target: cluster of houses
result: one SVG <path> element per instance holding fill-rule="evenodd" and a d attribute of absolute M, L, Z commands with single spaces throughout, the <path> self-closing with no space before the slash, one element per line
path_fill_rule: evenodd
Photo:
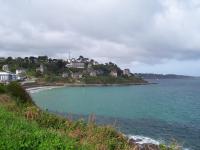
<path fill-rule="evenodd" d="M 92 66 L 99 65 L 98 61 L 90 60 L 88 58 L 80 57 L 77 59 L 73 59 L 75 58 L 69 59 L 68 59 L 65 67 L 70 69 L 67 71 L 69 72 L 63 72 L 62 74 L 62 78 L 68 78 L 70 77 L 76 79 L 80 79 L 82 78 L 84 74 L 86 74 L 92 77 L 103 75 L 105 73 L 101 70 L 94 70 Z M 2 70 L 4 70 L 0 72 L 0 82 L 7 82 L 19 80 L 24 80 L 26 75 L 26 71 L 23 69 L 19 69 L 14 73 L 10 72 L 9 70 L 9 66 L 7 65 L 3 65 Z M 45 67 L 42 63 L 40 66 L 41 67 L 36 68 L 36 72 L 39 71 L 43 74 L 45 71 Z M 117 70 L 111 70 L 110 75 L 110 76 L 114 77 L 118 77 L 118 73 Z M 124 69 L 123 71 L 123 75 L 130 76 L 131 76 L 131 73 L 129 69 Z M 76 72 L 70 71 L 74 69 L 82 69 L 82 71 L 80 71 Z"/>
<path fill-rule="evenodd" d="M 7 65 L 3 65 L 2 70 L 4 71 L 0 71 L 0 82 L 4 83 L 13 81 L 22 80 L 23 78 L 21 75 L 26 71 L 22 69 L 16 70 L 16 73 L 13 73 L 9 71 L 9 66 Z"/>
<path fill-rule="evenodd" d="M 88 60 L 90 59 L 86 58 L 80 56 L 78 59 L 73 58 L 71 59 L 67 59 L 67 62 L 66 67 L 70 68 L 74 68 L 83 69 L 87 66 L 85 65 L 88 64 L 88 68 L 91 68 L 92 65 L 98 65 L 99 63 L 98 62 L 93 60 Z"/>
<path fill-rule="evenodd" d="M 84 71 L 80 72 L 71 72 L 73 71 L 63 72 L 62 74 L 62 78 L 68 78 L 70 77 L 75 79 L 79 79 L 83 77 L 84 76 L 82 75 L 87 73 L 91 76 L 97 76 L 98 72 L 97 72 L 92 69 L 92 65 L 98 65 L 98 62 L 89 60 L 88 58 L 80 57 L 77 59 L 73 58 L 71 59 L 67 59 L 65 68 L 69 68 L 69 70 L 73 68 L 74 69 L 81 69 Z M 42 73 L 42 75 L 45 71 L 45 69 L 44 65 L 41 64 L 40 67 L 36 68 L 36 72 L 38 71 Z M 88 68 L 87 70 L 84 68 Z"/>
<path fill-rule="evenodd" d="M 92 61 L 87 58 L 81 57 L 77 58 L 79 59 L 71 58 L 73 59 L 67 59 L 66 69 L 67 68 L 71 69 L 69 68 L 81 69 L 85 69 L 85 70 L 82 71 L 84 72 L 74 72 L 70 71 L 70 73 L 65 72 L 65 73 L 62 74 L 63 79 L 64 78 L 71 77 L 75 79 L 79 79 L 83 77 L 83 74 L 89 74 L 89 75 L 94 77 L 97 76 L 97 72 L 96 71 L 92 69 L 92 65 L 98 65 L 99 63 L 95 61 Z M 88 68 L 86 69 L 84 68 Z"/>
<path fill-rule="evenodd" d="M 83 74 L 87 74 L 92 77 L 97 77 L 95 76 L 102 75 L 104 72 L 101 70 L 95 70 L 91 67 L 96 65 L 100 64 L 99 63 L 93 60 L 92 61 L 86 58 L 82 58 L 76 59 L 72 58 L 74 59 L 68 59 L 67 62 L 66 67 L 68 68 L 85 69 L 84 71 L 80 72 L 73 73 L 73 72 L 68 73 L 66 72 L 62 74 L 62 77 L 65 78 L 71 77 L 77 79 L 79 79 L 83 77 Z M 118 73 L 117 70 L 113 70 L 110 72 L 110 76 L 114 77 L 118 77 Z M 129 69 L 124 69 L 123 71 L 123 75 L 125 75 L 130 77 L 131 75 L 131 73 Z"/>

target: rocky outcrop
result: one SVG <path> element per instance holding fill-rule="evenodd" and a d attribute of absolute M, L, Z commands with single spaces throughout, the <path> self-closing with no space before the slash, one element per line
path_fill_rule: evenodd
<path fill-rule="evenodd" d="M 139 144 L 137 143 L 141 141 L 138 139 L 139 140 L 129 139 L 129 144 L 133 146 L 134 147 L 136 147 L 133 149 L 138 150 L 161 150 L 159 146 L 160 145 L 150 144 L 151 143 L 147 144 Z"/>

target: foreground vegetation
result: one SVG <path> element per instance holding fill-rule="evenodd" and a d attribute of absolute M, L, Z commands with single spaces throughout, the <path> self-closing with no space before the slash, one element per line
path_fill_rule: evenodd
<path fill-rule="evenodd" d="M 9 84 L 8 86 L 0 85 L 0 149 L 21 149 L 26 150 L 37 149 L 52 150 L 56 149 L 77 150 L 77 149 L 84 150 L 138 150 L 142 149 L 139 146 L 129 142 L 122 134 L 116 131 L 113 127 L 109 126 L 98 126 L 94 124 L 95 116 L 93 115 L 90 116 L 87 123 L 82 120 L 77 121 L 73 121 L 69 118 L 65 118 L 57 116 L 41 110 L 35 105 L 31 98 L 26 92 L 18 83 L 14 82 Z M 169 148 L 163 145 L 153 147 L 157 149 L 147 148 L 146 150 L 155 150 L 159 149 L 164 150 L 170 149 L 168 150 L 179 149 L 175 147 Z"/>

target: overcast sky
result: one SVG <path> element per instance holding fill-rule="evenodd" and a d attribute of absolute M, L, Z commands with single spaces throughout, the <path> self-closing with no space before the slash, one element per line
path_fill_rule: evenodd
<path fill-rule="evenodd" d="M 192 75 L 200 76 L 200 0 L 0 0 L 0 56 L 11 56 L 15 57 L 19 56 L 42 55 L 48 55 L 49 57 L 66 58 L 71 50 L 71 55 L 76 57 L 80 55 L 87 57 L 94 58 L 101 62 L 112 61 L 124 68 L 128 67 L 134 72 L 172 73 Z"/>

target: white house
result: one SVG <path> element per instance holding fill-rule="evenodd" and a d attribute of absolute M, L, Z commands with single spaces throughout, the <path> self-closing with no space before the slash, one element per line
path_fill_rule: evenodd
<path fill-rule="evenodd" d="M 26 70 L 24 69 L 17 69 L 16 72 L 17 80 L 25 80 L 26 76 Z"/>
<path fill-rule="evenodd" d="M 85 63 L 79 62 L 72 62 L 68 64 L 67 63 L 66 67 L 71 68 L 84 69 L 85 67 Z"/>
<path fill-rule="evenodd" d="M 87 67 L 89 69 L 93 68 L 92 67 L 92 64 L 90 62 Z"/>
<path fill-rule="evenodd" d="M 17 69 L 16 71 L 16 75 L 26 74 L 25 73 L 27 72 L 23 69 Z"/>
<path fill-rule="evenodd" d="M 118 74 L 116 70 L 112 70 L 110 73 L 111 76 L 114 77 L 118 77 Z"/>
<path fill-rule="evenodd" d="M 123 71 L 123 75 L 131 76 L 131 73 L 129 69 L 124 69 Z"/>
<path fill-rule="evenodd" d="M 71 76 L 72 78 L 77 79 L 81 79 L 83 75 L 80 73 L 72 73 Z"/>
<path fill-rule="evenodd" d="M 17 78 L 16 74 L 11 73 L 7 72 L 0 72 L 0 82 L 5 82 L 16 81 L 17 79 Z"/>
<path fill-rule="evenodd" d="M 10 74 L 6 72 L 0 72 L 0 81 L 2 82 L 6 82 L 10 80 Z"/>
<path fill-rule="evenodd" d="M 91 70 L 90 69 L 89 74 L 91 77 L 96 77 L 97 76 L 97 72 L 95 70 Z"/>
<path fill-rule="evenodd" d="M 43 63 L 42 65 L 41 63 L 39 68 L 36 68 L 36 72 L 39 71 L 42 73 L 44 73 L 44 69 L 45 70 Z"/>
<path fill-rule="evenodd" d="M 66 72 L 65 71 L 62 75 L 62 78 L 68 78 L 69 76 L 70 75 Z"/>
<path fill-rule="evenodd" d="M 9 72 L 9 66 L 7 65 L 3 65 L 2 70 L 6 72 Z"/>

